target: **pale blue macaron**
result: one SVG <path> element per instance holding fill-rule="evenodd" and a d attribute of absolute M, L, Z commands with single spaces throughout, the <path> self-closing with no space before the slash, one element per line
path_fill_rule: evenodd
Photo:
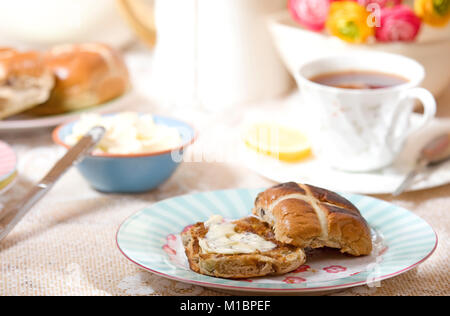
<path fill-rule="evenodd" d="M 90 184 L 94 189 L 108 193 L 140 193 L 149 191 L 158 187 L 171 177 L 183 159 L 184 150 L 196 140 L 196 131 L 189 125 L 181 121 L 174 119 L 155 115 L 153 117 L 156 124 L 175 128 L 179 131 L 182 141 L 179 147 L 159 152 L 144 154 L 115 155 L 111 154 L 97 154 L 86 157 L 77 167 L 82 175 Z M 53 138 L 54 142 L 69 149 L 71 147 L 65 143 L 66 137 L 71 134 L 73 126 L 77 122 L 72 122 L 59 126 L 53 133 Z"/>

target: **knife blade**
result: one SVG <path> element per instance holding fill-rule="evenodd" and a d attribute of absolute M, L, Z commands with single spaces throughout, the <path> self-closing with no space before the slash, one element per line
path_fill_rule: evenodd
<path fill-rule="evenodd" d="M 84 157 L 90 154 L 103 137 L 105 133 L 105 129 L 102 127 L 94 127 L 74 146 L 61 158 L 42 180 L 35 184 L 21 201 L 11 206 L 5 206 L 3 212 L 0 213 L 0 242 L 9 234 L 20 221 L 32 208 L 37 202 L 41 200 L 61 177 L 64 174 L 73 166 L 80 162 Z"/>
<path fill-rule="evenodd" d="M 450 132 L 442 135 L 431 140 L 422 150 L 420 154 L 417 162 L 413 169 L 409 172 L 405 178 L 395 191 L 394 190 L 393 196 L 398 196 L 407 190 L 413 183 L 417 175 L 421 173 L 421 172 L 428 167 L 436 167 L 450 159 Z"/>

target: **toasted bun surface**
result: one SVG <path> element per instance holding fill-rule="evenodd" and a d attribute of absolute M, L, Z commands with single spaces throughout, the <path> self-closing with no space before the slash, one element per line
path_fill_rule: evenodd
<path fill-rule="evenodd" d="M 238 279 L 284 274 L 295 270 L 305 262 L 305 255 L 302 249 L 295 246 L 285 245 L 274 239 L 273 233 L 268 225 L 253 217 L 249 217 L 233 222 L 237 233 L 249 232 L 260 236 L 267 240 L 272 242 L 277 245 L 275 249 L 265 252 L 258 252 L 250 254 L 237 254 L 229 255 L 209 253 L 203 253 L 199 245 L 199 239 L 204 238 L 208 232 L 208 228 L 205 227 L 204 223 L 197 223 L 186 231 L 182 233 L 183 242 L 190 266 L 193 271 L 203 274 L 216 277 L 232 279 Z"/>
<path fill-rule="evenodd" d="M 20 113 L 36 106 L 48 100 L 52 89 L 54 85 L 54 76 L 46 65 L 42 54 L 35 52 L 19 52 L 13 49 L 5 48 L 0 48 L 0 119 L 5 118 Z"/>
<path fill-rule="evenodd" d="M 275 238 L 281 242 L 304 248 L 309 247 L 314 248 L 327 247 L 338 248 L 344 253 L 348 253 L 355 256 L 367 255 L 371 253 L 372 247 L 371 231 L 367 223 L 358 210 L 351 202 L 336 193 L 320 188 L 309 185 L 299 184 L 291 182 L 275 186 L 259 194 L 255 202 L 254 215 L 271 225 L 275 234 Z"/>
<path fill-rule="evenodd" d="M 34 109 L 31 113 L 40 115 L 57 114 L 78 110 L 104 103 L 122 95 L 127 92 L 130 86 L 129 75 L 127 67 L 120 53 L 114 49 L 106 45 L 97 43 L 86 43 L 88 44 L 63 45 L 55 47 L 48 51 L 45 58 L 48 66 L 54 74 L 56 78 L 56 84 L 50 99 L 47 103 Z"/>

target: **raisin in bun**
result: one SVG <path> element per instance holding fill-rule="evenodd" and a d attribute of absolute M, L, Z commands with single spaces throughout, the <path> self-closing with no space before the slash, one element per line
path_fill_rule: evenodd
<path fill-rule="evenodd" d="M 19 52 L 13 49 L 7 48 L 0 48 L 0 119 L 6 118 L 13 115 L 23 112 L 47 101 L 54 86 L 54 78 L 52 73 L 46 65 L 44 58 L 39 52 Z"/>
<path fill-rule="evenodd" d="M 127 92 L 130 86 L 128 69 L 120 53 L 107 45 L 98 43 L 88 43 L 84 44 L 75 44 L 56 46 L 49 50 L 46 55 L 46 63 L 53 72 L 56 78 L 56 83 L 50 99 L 47 103 L 31 111 L 36 114 L 46 115 L 51 114 L 58 114 L 90 107 L 104 103 L 120 96 Z"/>
<path fill-rule="evenodd" d="M 372 247 L 371 231 L 367 223 L 358 210 L 351 202 L 336 193 L 309 185 L 299 184 L 291 182 L 275 186 L 259 194 L 255 202 L 253 214 L 273 227 L 276 239 L 282 242 L 300 247 L 307 247 L 316 248 L 325 247 L 338 248 L 342 252 L 356 256 L 367 255 L 371 253 Z"/>

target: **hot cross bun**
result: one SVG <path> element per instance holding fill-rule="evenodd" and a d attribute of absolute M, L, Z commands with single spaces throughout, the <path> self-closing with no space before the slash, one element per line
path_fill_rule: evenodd
<path fill-rule="evenodd" d="M 336 193 L 320 188 L 309 185 L 291 182 L 275 186 L 259 194 L 255 202 L 253 214 L 263 221 L 268 223 L 274 231 L 275 238 L 281 242 L 304 248 L 308 247 L 315 248 L 327 247 L 338 248 L 342 252 L 357 256 L 370 254 L 372 250 L 372 241 L 370 228 L 356 207 L 349 201 Z"/>

